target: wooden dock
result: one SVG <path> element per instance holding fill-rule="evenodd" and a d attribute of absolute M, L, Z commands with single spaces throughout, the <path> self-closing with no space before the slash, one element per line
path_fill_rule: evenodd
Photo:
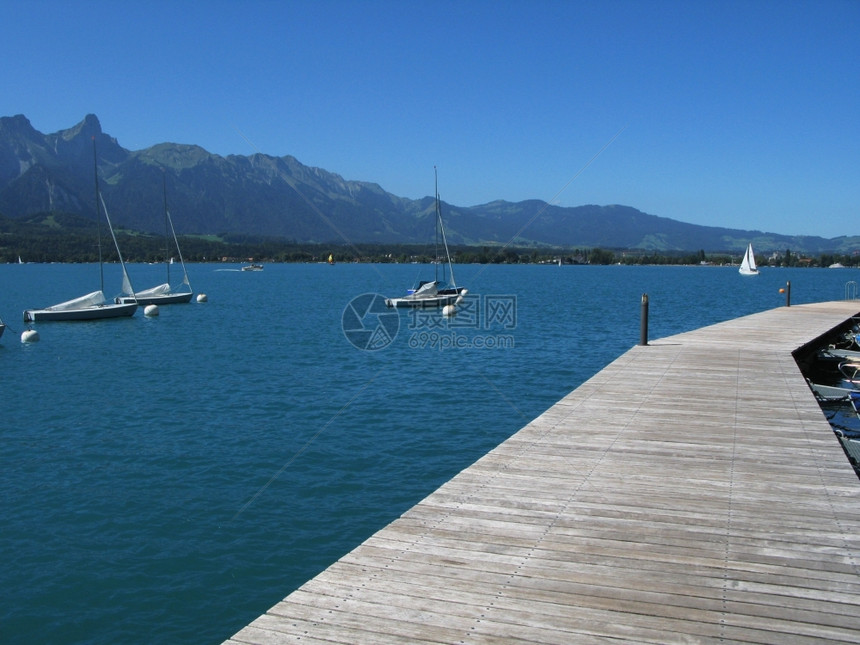
<path fill-rule="evenodd" d="M 860 638 L 860 483 L 799 370 L 791 353 L 860 312 L 858 300 L 779 308 L 634 347 L 470 467 L 233 636 L 229 644 L 322 643 L 779 643 L 856 643 Z"/>

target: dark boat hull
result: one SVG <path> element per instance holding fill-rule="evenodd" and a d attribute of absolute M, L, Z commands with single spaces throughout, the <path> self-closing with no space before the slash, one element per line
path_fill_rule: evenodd
<path fill-rule="evenodd" d="M 109 304 L 73 309 L 53 310 L 49 308 L 45 309 L 24 310 L 24 322 L 58 321 L 80 321 L 106 319 L 132 316 L 139 306 L 136 302 L 129 304 Z"/>
<path fill-rule="evenodd" d="M 119 304 L 131 304 L 136 302 L 139 306 L 144 306 L 152 304 L 161 305 L 187 303 L 191 301 L 193 294 L 189 292 L 188 293 L 168 294 L 149 296 L 144 296 L 133 298 L 129 296 L 117 297 L 115 301 Z"/>

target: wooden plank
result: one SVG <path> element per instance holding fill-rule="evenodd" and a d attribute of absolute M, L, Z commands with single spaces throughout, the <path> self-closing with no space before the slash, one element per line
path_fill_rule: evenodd
<path fill-rule="evenodd" d="M 860 304 L 850 301 L 780 308 L 634 347 L 511 437 L 235 635 L 230 643 L 539 643 L 664 642 L 854 643 L 860 620 L 860 483 L 793 359 L 792 352 L 857 314 Z"/>

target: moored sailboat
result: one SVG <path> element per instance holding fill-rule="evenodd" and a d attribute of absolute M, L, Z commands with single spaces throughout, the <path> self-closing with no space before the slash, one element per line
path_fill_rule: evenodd
<path fill-rule="evenodd" d="M 467 288 L 457 286 L 454 276 L 453 267 L 441 215 L 441 207 L 438 189 L 438 177 L 436 183 L 435 210 L 437 241 L 438 246 L 438 234 L 441 232 L 451 284 L 447 284 L 444 277 L 444 264 L 439 260 L 438 248 L 434 260 L 434 281 L 420 281 L 417 286 L 406 295 L 398 298 L 389 298 L 384 301 L 388 307 L 401 308 L 437 308 L 457 304 L 468 292 Z M 438 276 L 439 266 L 443 267 L 443 277 L 441 281 Z"/>
<path fill-rule="evenodd" d="M 123 291 L 133 292 L 130 281 L 109 216 L 104 200 L 99 190 L 95 141 L 93 141 L 93 149 L 95 184 L 99 267 L 101 280 L 100 290 L 54 305 L 39 309 L 26 309 L 23 314 L 25 322 L 49 321 L 76 321 L 126 317 L 132 316 L 138 308 L 137 301 L 122 304 L 108 302 L 104 295 L 104 279 L 100 221 L 102 208 L 118 255 L 123 277 Z"/>
<path fill-rule="evenodd" d="M 169 211 L 167 206 L 166 181 L 163 186 L 164 198 L 165 232 L 165 262 L 167 269 L 167 282 L 154 287 L 133 293 L 123 292 L 123 294 L 115 299 L 117 303 L 128 303 L 135 302 L 143 306 L 153 304 L 157 305 L 187 303 L 191 300 L 193 293 L 188 276 L 187 271 Z M 170 242 L 171 236 L 175 245 L 183 272 L 183 279 L 180 285 L 175 288 L 170 285 L 170 267 L 173 261 L 170 257 Z"/>

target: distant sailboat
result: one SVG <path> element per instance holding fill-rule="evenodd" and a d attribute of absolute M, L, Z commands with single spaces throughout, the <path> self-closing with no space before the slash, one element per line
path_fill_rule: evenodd
<path fill-rule="evenodd" d="M 101 195 L 98 184 L 97 163 L 95 140 L 93 140 L 93 149 L 98 236 L 98 250 L 101 281 L 101 289 L 81 297 L 41 309 L 29 309 L 24 311 L 24 322 L 49 321 L 92 320 L 133 316 L 139 305 L 136 301 L 125 304 L 109 303 L 104 296 L 104 285 L 100 219 L 100 204 L 104 211 L 105 217 L 118 255 L 123 277 L 123 291 L 133 292 L 123 259 L 115 236 L 104 200 Z"/>
<path fill-rule="evenodd" d="M 750 242 L 746 251 L 738 272 L 742 275 L 758 275 L 759 272 L 756 265 L 752 245 Z"/>
<path fill-rule="evenodd" d="M 167 205 L 166 192 L 166 182 L 163 178 L 165 229 L 165 253 L 167 272 L 167 282 L 157 286 L 134 293 L 135 294 L 124 292 L 122 296 L 116 298 L 116 303 L 124 303 L 135 302 L 143 306 L 151 304 L 161 305 L 166 304 L 189 303 L 193 294 L 187 272 Z M 168 258 L 170 254 L 170 242 L 171 236 L 175 245 L 183 271 L 183 279 L 181 284 L 174 289 L 170 284 L 170 266 L 173 262 L 173 257 Z"/>

